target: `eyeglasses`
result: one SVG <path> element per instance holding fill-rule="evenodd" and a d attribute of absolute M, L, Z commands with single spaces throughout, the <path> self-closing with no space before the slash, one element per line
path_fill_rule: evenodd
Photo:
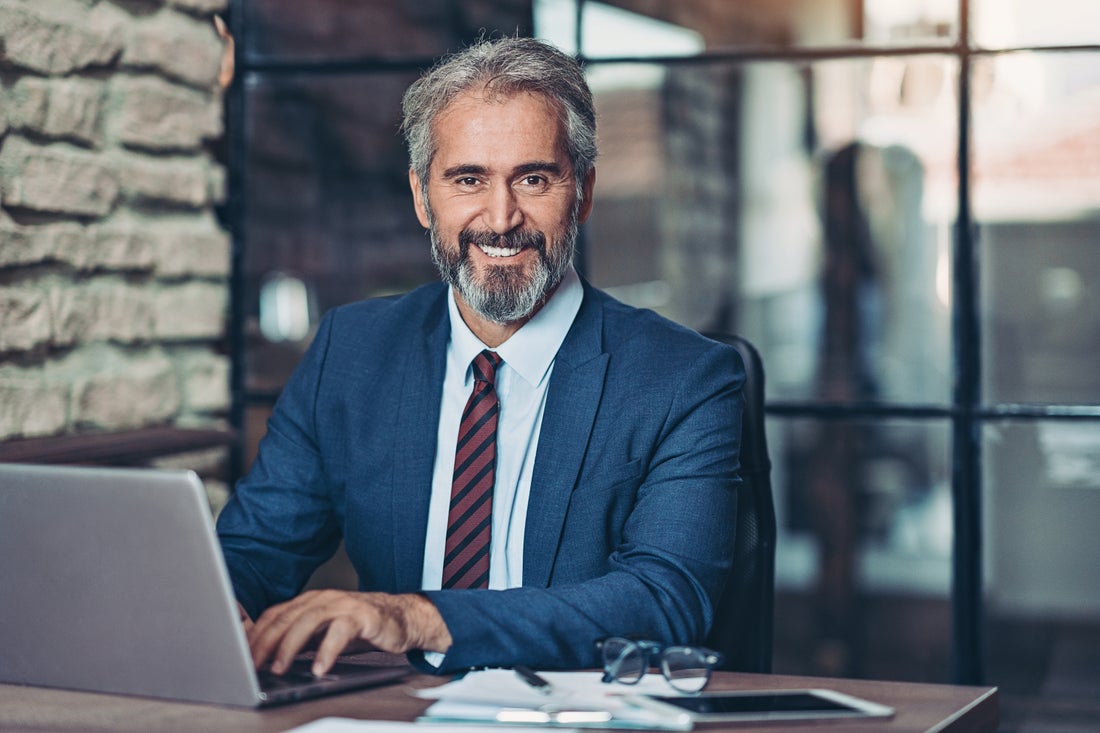
<path fill-rule="evenodd" d="M 704 647 L 686 646 L 671 646 L 663 648 L 658 642 L 631 640 L 619 637 L 611 637 L 597 642 L 597 648 L 601 650 L 604 669 L 603 682 L 617 682 L 625 684 L 637 684 L 648 670 L 652 661 L 656 660 L 664 677 L 673 688 L 681 692 L 693 693 L 703 690 L 708 683 L 713 668 L 722 661 L 722 654 Z"/>

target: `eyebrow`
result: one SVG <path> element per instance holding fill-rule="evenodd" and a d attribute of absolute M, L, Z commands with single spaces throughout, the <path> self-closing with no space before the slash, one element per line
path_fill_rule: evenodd
<path fill-rule="evenodd" d="M 441 174 L 441 178 L 449 178 L 462 175 L 478 175 L 486 173 L 488 169 L 483 166 L 472 164 L 462 164 L 445 169 Z"/>
<path fill-rule="evenodd" d="M 545 172 L 554 175 L 562 175 L 561 165 L 552 161 L 532 161 L 518 166 L 512 171 L 512 175 L 521 175 L 534 172 Z M 442 179 L 465 175 L 483 175 L 488 172 L 488 168 L 484 166 L 475 164 L 461 164 L 445 169 L 441 174 Z"/>
<path fill-rule="evenodd" d="M 555 162 L 551 161 L 533 161 L 519 166 L 515 169 L 514 173 L 518 175 L 535 172 L 544 172 L 556 175 L 562 175 L 561 167 Z"/>

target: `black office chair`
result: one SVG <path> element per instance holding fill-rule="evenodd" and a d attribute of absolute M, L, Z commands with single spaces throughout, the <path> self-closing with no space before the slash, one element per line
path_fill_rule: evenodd
<path fill-rule="evenodd" d="M 776 524 L 770 477 L 771 465 L 767 450 L 764 422 L 764 371 L 761 358 L 753 345 L 740 336 L 720 333 L 705 333 L 708 337 L 735 347 L 741 355 L 746 371 L 741 451 L 741 485 L 738 492 L 738 510 L 733 566 L 718 606 L 707 644 L 724 655 L 723 669 L 743 672 L 770 673 L 772 664 L 774 593 L 774 567 Z"/>

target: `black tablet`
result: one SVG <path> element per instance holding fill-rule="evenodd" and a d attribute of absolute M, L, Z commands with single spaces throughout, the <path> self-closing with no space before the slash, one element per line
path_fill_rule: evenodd
<path fill-rule="evenodd" d="M 629 697 L 632 703 L 664 712 L 687 712 L 694 722 L 731 722 L 805 720 L 827 720 L 847 718 L 889 718 L 895 713 L 892 708 L 831 690 L 823 689 L 797 689 L 793 690 L 769 690 L 704 693 L 696 695 L 671 696 L 639 695 Z"/>

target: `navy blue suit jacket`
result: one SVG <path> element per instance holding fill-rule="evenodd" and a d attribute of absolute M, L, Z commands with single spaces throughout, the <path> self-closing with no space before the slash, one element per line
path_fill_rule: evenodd
<path fill-rule="evenodd" d="M 526 526 L 522 588 L 506 590 L 454 590 L 425 592 L 441 613 L 455 642 L 439 671 L 523 663 L 540 668 L 598 667 L 595 640 L 612 634 L 676 643 L 700 642 L 707 632 L 731 562 L 738 479 L 743 368 L 735 351 L 647 311 L 625 306 L 585 283 L 584 302 L 554 362 L 535 463 Z M 296 596 L 314 569 L 334 552 L 343 537 L 362 590 L 402 592 L 419 591 L 449 324 L 445 285 L 434 283 L 400 298 L 366 301 L 340 307 L 326 315 L 313 342 L 279 398 L 254 465 L 219 518 L 218 530 L 237 597 L 253 617 L 268 606 Z"/>

